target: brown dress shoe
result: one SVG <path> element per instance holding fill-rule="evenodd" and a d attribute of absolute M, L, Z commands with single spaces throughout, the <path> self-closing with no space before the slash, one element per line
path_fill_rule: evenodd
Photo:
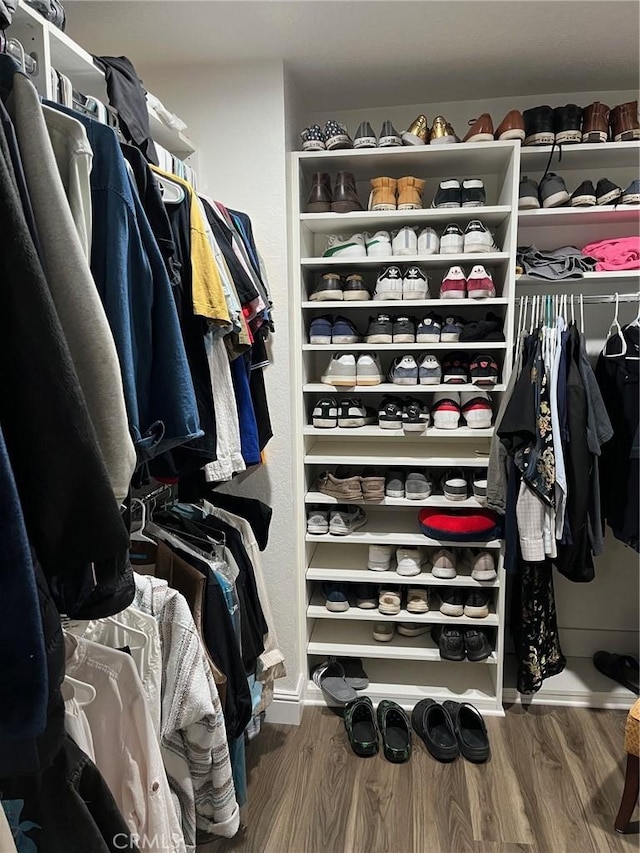
<path fill-rule="evenodd" d="M 609 116 L 610 112 L 609 107 L 599 102 L 595 102 L 583 109 L 582 136 L 583 143 L 603 143 L 608 140 L 609 132 Z"/>
<path fill-rule="evenodd" d="M 494 140 L 494 129 L 491 116 L 487 113 L 483 113 L 478 118 L 469 120 L 470 129 L 462 140 L 464 142 L 485 142 Z"/>
<path fill-rule="evenodd" d="M 397 206 L 396 194 L 398 181 L 395 178 L 385 177 L 372 178 L 370 182 L 371 187 L 371 191 L 369 203 L 369 209 L 373 211 L 387 211 L 396 210 Z"/>
<path fill-rule="evenodd" d="M 356 211 L 361 211 L 364 209 L 358 197 L 357 192 L 355 178 L 352 173 L 344 171 L 337 173 L 331 206 L 331 211 L 335 213 L 346 213 Z"/>
<path fill-rule="evenodd" d="M 329 173 L 313 173 L 311 190 L 306 205 L 306 212 L 311 213 L 325 213 L 331 211 L 332 194 L 331 189 L 331 179 Z"/>
<path fill-rule="evenodd" d="M 616 142 L 625 141 L 631 141 L 640 139 L 640 124 L 638 120 L 638 101 L 631 101 L 613 108 L 610 115 L 613 140 Z"/>
<path fill-rule="evenodd" d="M 525 131 L 524 120 L 521 112 L 517 110 L 510 110 L 499 125 L 495 132 L 495 138 L 498 140 L 518 140 L 523 141 L 525 137 Z"/>

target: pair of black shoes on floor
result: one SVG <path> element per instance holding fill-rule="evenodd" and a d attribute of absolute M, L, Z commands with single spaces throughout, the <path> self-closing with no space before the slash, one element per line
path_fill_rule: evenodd
<path fill-rule="evenodd" d="M 413 729 L 423 742 L 430 754 L 440 762 L 447 763 L 455 760 L 461 755 L 469 761 L 475 763 L 485 763 L 489 757 L 490 749 L 487 731 L 483 718 L 477 709 L 469 703 L 460 703 L 452 701 L 446 701 L 441 704 L 432 699 L 427 698 L 418 702 L 413 710 L 411 720 Z"/>

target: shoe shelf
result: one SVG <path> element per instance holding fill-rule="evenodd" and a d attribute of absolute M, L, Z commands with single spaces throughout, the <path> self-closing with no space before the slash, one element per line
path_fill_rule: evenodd
<path fill-rule="evenodd" d="M 302 390 L 306 393 L 327 394 L 335 393 L 346 394 L 362 394 L 373 393 L 397 395 L 411 395 L 444 391 L 477 391 L 479 387 L 469 384 L 410 385 L 399 385 L 387 382 L 374 385 L 335 386 L 319 382 L 305 383 Z M 503 392 L 507 386 L 503 383 L 498 383 L 488 390 L 492 392 Z"/>
<path fill-rule="evenodd" d="M 413 508 L 417 509 L 423 507 L 444 507 L 450 509 L 480 509 L 481 505 L 473 496 L 463 501 L 449 501 L 442 495 L 433 495 L 428 498 L 421 500 L 413 500 L 405 498 L 393 498 L 387 497 L 376 503 L 361 501 L 353 503 L 365 507 L 371 506 L 380 507 Z M 305 503 L 311 505 L 321 504 L 336 505 L 343 503 L 338 499 L 320 492 L 308 491 L 305 497 Z"/>
<path fill-rule="evenodd" d="M 489 441 L 485 440 L 481 449 L 473 450 L 460 444 L 439 444 L 432 454 L 425 453 L 421 447 L 404 442 L 396 447 L 391 448 L 386 440 L 383 445 L 377 446 L 372 442 L 363 447 L 362 452 L 358 454 L 350 442 L 347 447 L 341 440 L 327 439 L 327 442 L 315 442 L 305 455 L 304 460 L 306 464 L 322 465 L 385 466 L 395 468 L 399 466 L 424 468 L 429 467 L 445 468 L 454 467 L 486 468 L 489 460 Z"/>
<path fill-rule="evenodd" d="M 435 624 L 458 625 L 481 627 L 496 627 L 498 623 L 498 618 L 491 603 L 489 615 L 482 618 L 474 618 L 464 615 L 456 617 L 443 614 L 437 609 L 431 610 L 424 613 L 414 613 L 403 609 L 397 614 L 391 615 L 381 614 L 377 608 L 368 609 L 351 606 L 347 611 L 337 612 L 330 611 L 325 607 L 324 600 L 320 592 L 315 592 L 308 606 L 307 612 L 308 618 L 321 619 L 329 619 L 339 621 L 356 621 L 375 622 L 379 621 L 410 622 L 420 624 Z"/>
<path fill-rule="evenodd" d="M 444 539 L 433 539 L 419 532 L 417 521 L 411 530 L 406 529 L 409 525 L 400 521 L 396 521 L 391 525 L 386 525 L 380 521 L 376 520 L 375 529 L 368 529 L 368 524 L 353 533 L 342 536 L 337 536 L 329 534 L 306 534 L 305 538 L 307 542 L 319 544 L 327 543 L 336 544 L 380 544 L 409 545 L 430 547 L 459 547 L 462 543 L 467 547 L 489 549 L 499 549 L 503 543 L 501 539 L 460 543 Z M 389 530 L 382 529 L 386 526 L 394 528 Z"/>
<path fill-rule="evenodd" d="M 420 255 L 412 255 L 349 257 L 342 256 L 326 257 L 305 257 L 300 259 L 301 266 L 308 269 L 320 270 L 331 267 L 361 267 L 393 265 L 407 265 L 432 266 L 442 268 L 447 268 L 453 265 L 459 265 L 468 266 L 476 264 L 504 263 L 510 259 L 510 253 L 502 251 L 497 252 Z M 485 302 L 490 300 L 481 300 Z"/>
<path fill-rule="evenodd" d="M 332 352 L 336 351 L 345 352 L 351 351 L 358 352 L 363 351 L 367 352 L 376 351 L 403 352 L 418 351 L 457 351 L 467 352 L 471 350 L 479 352 L 485 350 L 489 352 L 496 350 L 503 350 L 507 348 L 507 344 L 503 342 L 480 342 L 446 343 L 439 342 L 435 343 L 402 343 L 380 344 L 359 343 L 353 344 L 303 344 L 302 351 Z M 492 389 L 487 387 L 488 391 Z"/>
<path fill-rule="evenodd" d="M 430 208 L 414 210 L 374 211 L 351 212 L 345 214 L 323 213 L 318 214 L 304 213 L 299 218 L 304 227 L 314 233 L 326 235 L 350 231 L 354 233 L 361 230 L 373 232 L 380 229 L 387 230 L 396 229 L 406 225 L 415 225 L 420 227 L 433 226 L 445 226 L 452 222 L 464 223 L 473 219 L 479 219 L 487 226 L 500 225 L 512 213 L 509 205 L 487 205 L 479 207 L 453 208 Z"/>
<path fill-rule="evenodd" d="M 472 663 L 468 661 L 447 661 L 442 659 L 437 646 L 429 633 L 414 637 L 406 637 L 396 633 L 390 641 L 380 642 L 373 639 L 370 625 L 363 621 L 335 621 L 321 620 L 316 622 L 308 644 L 307 650 L 310 655 L 341 655 L 389 659 L 424 661 L 433 661 L 454 666 Z M 486 660 L 475 663 L 491 665 L 497 663 L 494 651 Z M 377 613 L 376 621 L 408 621 L 395 617 L 384 617 Z M 371 682 L 373 673 L 368 662 L 367 670 Z M 487 620 L 474 620 L 478 622 Z"/>
<path fill-rule="evenodd" d="M 582 144 L 567 144 L 555 147 L 550 167 L 550 171 L 573 170 L 583 170 L 592 172 L 594 177 L 598 178 L 606 175 L 613 169 L 623 168 L 636 170 L 636 177 L 640 158 L 640 141 L 625 142 L 594 143 Z M 533 176 L 545 170 L 552 150 L 552 146 L 522 146 L 520 152 L 521 174 Z"/>
<path fill-rule="evenodd" d="M 485 429 L 471 429 L 467 427 L 459 427 L 454 430 L 446 430 L 429 427 L 422 432 L 406 432 L 401 429 L 397 430 L 383 429 L 374 425 L 352 428 L 320 428 L 309 426 L 303 427 L 303 434 L 323 438 L 352 438 L 356 439 L 371 438 L 378 438 L 385 439 L 389 438 L 404 439 L 408 441 L 418 441 L 426 439 L 433 440 L 445 440 L 458 439 L 476 440 L 482 438 L 491 438 L 493 434 L 493 427 Z"/>
<path fill-rule="evenodd" d="M 435 299 L 413 300 L 367 300 L 303 301 L 301 305 L 302 309 L 315 309 L 323 312 L 329 310 L 339 310 L 344 311 L 354 309 L 364 309 L 372 311 L 397 312 L 405 308 L 439 309 L 446 308 L 454 308 L 466 311 L 470 308 L 491 309 L 498 306 L 505 306 L 509 304 L 509 299 L 505 297 L 496 297 L 481 300 L 471 299 Z"/>

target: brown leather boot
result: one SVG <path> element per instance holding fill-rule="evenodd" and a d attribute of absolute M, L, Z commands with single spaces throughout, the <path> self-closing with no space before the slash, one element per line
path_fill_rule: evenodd
<path fill-rule="evenodd" d="M 331 211 L 332 194 L 331 189 L 331 181 L 329 173 L 313 173 L 312 180 L 312 185 L 306 206 L 306 212 L 311 213 L 325 213 Z"/>
<path fill-rule="evenodd" d="M 613 140 L 616 142 L 625 141 L 631 141 L 640 139 L 640 124 L 638 120 L 638 101 L 631 101 L 613 108 L 610 115 L 611 127 Z"/>
<path fill-rule="evenodd" d="M 346 213 L 356 211 L 361 211 L 364 209 L 358 197 L 357 192 L 354 174 L 346 171 L 337 173 L 334 189 L 331 207 L 332 212 L 337 213 Z"/>
<path fill-rule="evenodd" d="M 422 209 L 422 194 L 425 185 L 425 181 L 414 177 L 404 177 L 397 180 L 397 210 L 409 210 Z"/>
<path fill-rule="evenodd" d="M 587 143 L 602 143 L 607 142 L 609 133 L 609 116 L 610 112 L 609 107 L 600 102 L 595 102 L 583 109 L 582 134 L 582 142 Z"/>
<path fill-rule="evenodd" d="M 370 180 L 371 192 L 369 200 L 369 209 L 373 211 L 385 211 L 396 210 L 397 206 L 396 197 L 398 181 L 396 179 L 388 177 L 379 177 Z"/>

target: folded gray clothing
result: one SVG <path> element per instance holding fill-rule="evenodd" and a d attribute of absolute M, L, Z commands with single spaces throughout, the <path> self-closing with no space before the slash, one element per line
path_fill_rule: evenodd
<path fill-rule="evenodd" d="M 563 247 L 553 250 L 541 251 L 534 246 L 519 247 L 517 251 L 517 263 L 523 268 L 526 275 L 535 278 L 546 280 L 559 280 L 581 278 L 585 273 L 595 270 L 596 259 L 583 255 L 580 249 L 572 246 Z"/>

